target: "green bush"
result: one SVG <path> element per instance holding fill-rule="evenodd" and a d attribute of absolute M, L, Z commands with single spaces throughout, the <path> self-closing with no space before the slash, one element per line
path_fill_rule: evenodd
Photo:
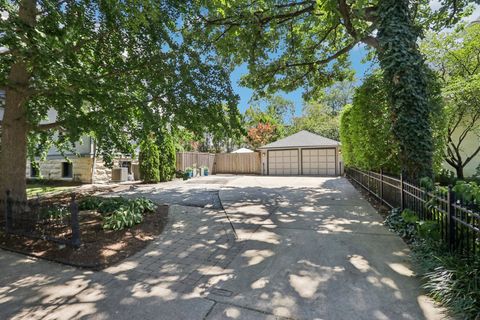
<path fill-rule="evenodd" d="M 165 132 L 165 133 L 161 135 L 161 139 L 158 139 L 159 151 L 159 173 L 160 181 L 163 182 L 167 181 L 171 181 L 175 175 L 176 167 L 176 155 L 175 144 L 171 135 Z"/>
<path fill-rule="evenodd" d="M 386 219 L 384 223 L 391 230 L 395 232 L 403 238 L 406 242 L 410 242 L 414 240 L 417 232 L 416 224 L 417 218 L 415 214 L 408 210 L 402 212 L 398 209 L 393 209 L 390 214 Z"/>
<path fill-rule="evenodd" d="M 122 206 L 109 215 L 104 217 L 103 222 L 103 228 L 111 230 L 122 230 L 126 228 L 132 227 L 133 225 L 141 223 L 143 221 L 143 217 L 142 213 L 141 213 L 136 210 L 131 210 L 131 208 L 127 206 Z"/>
<path fill-rule="evenodd" d="M 355 92 L 352 105 L 347 105 L 342 112 L 340 118 L 340 138 L 342 145 L 342 157 L 346 166 L 356 167 L 360 169 L 377 171 L 382 169 L 389 173 L 399 173 L 400 164 L 398 158 L 399 149 L 392 132 L 392 127 L 388 101 L 383 82 L 382 74 L 377 72 L 367 77 L 361 86 L 356 89 Z"/>
<path fill-rule="evenodd" d="M 156 205 L 151 201 L 144 198 L 128 199 L 120 197 L 107 198 L 95 197 L 87 197 L 82 199 L 79 205 L 79 210 L 95 210 L 102 214 L 103 221 L 102 225 L 104 229 L 115 230 L 121 230 L 142 222 L 144 213 L 152 212 L 156 209 Z"/>
<path fill-rule="evenodd" d="M 423 286 L 429 295 L 446 307 L 456 316 L 462 319 L 475 319 L 480 313 L 480 259 L 478 255 L 474 258 L 469 259 L 452 254 L 440 241 L 439 225 L 434 221 L 421 221 L 410 209 L 402 212 L 395 208 L 384 222 L 387 226 L 405 239 L 410 244 L 414 261 L 420 268 L 424 282 Z"/>
<path fill-rule="evenodd" d="M 476 206 L 480 205 L 480 186 L 475 182 L 457 181 L 453 189 L 455 193 L 457 200 L 461 200 L 465 205 L 470 206 Z"/>
<path fill-rule="evenodd" d="M 39 213 L 39 217 L 42 219 L 58 219 L 63 218 L 69 215 L 70 215 L 70 211 L 69 207 L 65 206 L 56 206 L 52 207 L 42 208 Z"/>
<path fill-rule="evenodd" d="M 96 210 L 99 206 L 102 201 L 102 198 L 91 196 L 89 196 L 84 198 L 79 201 L 79 210 Z"/>
<path fill-rule="evenodd" d="M 435 178 L 436 182 L 437 182 L 442 186 L 446 186 L 455 184 L 456 180 L 457 180 L 456 177 L 455 173 L 447 169 L 443 168 L 436 174 Z"/>
<path fill-rule="evenodd" d="M 153 137 L 149 136 L 141 142 L 140 147 L 139 159 L 140 173 L 142 180 L 146 183 L 158 183 L 160 180 L 160 169 L 159 171 L 160 163 L 160 159 L 159 150 Z"/>
<path fill-rule="evenodd" d="M 461 319 L 466 319 L 477 320 L 480 313 L 480 257 L 469 259 L 450 254 L 447 248 L 443 246 L 438 242 L 426 240 L 418 240 L 412 245 L 413 260 L 420 268 L 424 282 L 423 287 L 431 297 L 449 309 L 451 313 Z"/>
<path fill-rule="evenodd" d="M 113 212 L 104 216 L 103 221 L 103 228 L 111 230 L 122 230 L 133 226 L 142 222 L 143 220 L 143 214 L 147 212 L 151 212 L 155 210 L 156 206 L 152 201 L 142 198 L 127 200 L 123 198 L 119 198 L 123 201 L 114 201 L 110 202 L 111 208 L 113 208 L 114 203 L 118 206 Z"/>

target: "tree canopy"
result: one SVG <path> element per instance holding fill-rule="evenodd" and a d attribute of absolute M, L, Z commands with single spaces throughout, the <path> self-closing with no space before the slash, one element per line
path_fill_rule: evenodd
<path fill-rule="evenodd" d="M 430 27 L 438 29 L 456 22 L 468 9 L 468 1 L 445 0 L 438 11 L 431 10 L 429 1 L 388 0 L 368 1 L 329 0 L 286 1 L 266 0 L 257 1 L 239 0 L 226 1 L 220 0 L 198 0 L 201 7 L 194 22 L 193 33 L 200 41 L 215 45 L 221 55 L 232 65 L 248 62 L 249 73 L 241 80 L 244 85 L 256 89 L 259 94 L 270 94 L 280 90 L 291 91 L 302 86 L 305 90 L 305 98 L 311 97 L 335 81 L 351 79 L 352 75 L 347 53 L 357 45 L 366 45 L 376 53 L 384 71 L 385 85 L 389 86 L 388 91 L 391 108 L 395 109 L 397 116 L 393 118 L 395 136 L 401 147 L 400 156 L 404 170 L 414 179 L 432 173 L 433 142 L 432 133 L 428 120 L 431 112 L 427 89 L 427 74 L 416 42 L 421 30 Z"/>
<path fill-rule="evenodd" d="M 473 24 L 466 27 L 462 26 L 451 32 L 438 34 L 427 34 L 426 40 L 422 42 L 422 50 L 426 55 L 429 63 L 436 72 L 442 84 L 442 93 L 445 104 L 447 128 L 444 133 L 446 144 L 444 156 L 446 161 L 455 169 L 458 178 L 464 178 L 463 168 L 475 157 L 480 154 L 480 145 L 469 152 L 465 149 L 465 145 L 470 138 L 480 142 L 480 24 Z"/>
<path fill-rule="evenodd" d="M 200 132 L 206 127 L 212 130 L 235 130 L 239 128 L 239 115 L 236 107 L 237 99 L 230 86 L 229 70 L 216 60 L 213 48 L 205 50 L 182 36 L 190 3 L 182 1 L 154 1 L 142 0 L 133 2 L 77 1 L 73 2 L 24 0 L 20 1 L 1 0 L 0 41 L 0 88 L 5 90 L 5 111 L 2 126 L 0 167 L 9 174 L 0 176 L 0 197 L 10 188 L 17 197 L 25 198 L 24 166 L 27 152 L 25 146 L 28 138 L 32 145 L 50 146 L 53 142 L 60 150 L 66 150 L 83 135 L 88 134 L 94 137 L 100 152 L 108 156 L 113 150 L 132 151 L 132 140 L 158 129 L 167 123 L 184 126 L 193 131 Z M 55 123 L 43 123 L 49 112 L 57 116 Z M 62 131 L 62 139 L 54 139 L 58 130 Z"/>

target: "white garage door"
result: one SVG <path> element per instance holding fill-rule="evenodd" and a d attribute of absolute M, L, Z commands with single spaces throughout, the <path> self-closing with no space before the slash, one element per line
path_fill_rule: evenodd
<path fill-rule="evenodd" d="M 299 157 L 298 150 L 279 150 L 277 151 L 268 151 L 268 163 L 269 175 L 299 175 Z"/>
<path fill-rule="evenodd" d="M 336 175 L 336 164 L 335 149 L 302 149 L 302 175 L 327 175 L 331 176 Z"/>

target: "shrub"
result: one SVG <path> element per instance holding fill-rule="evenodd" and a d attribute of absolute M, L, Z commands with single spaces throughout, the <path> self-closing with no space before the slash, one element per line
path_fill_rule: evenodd
<path fill-rule="evenodd" d="M 475 182 L 457 181 L 453 189 L 455 193 L 456 199 L 461 201 L 465 206 L 472 208 L 478 208 L 480 204 L 480 186 Z"/>
<path fill-rule="evenodd" d="M 151 201 L 144 198 L 128 199 L 120 197 L 107 198 L 93 197 L 86 197 L 80 202 L 79 207 L 80 210 L 95 210 L 102 214 L 103 221 L 102 225 L 104 229 L 115 230 L 121 230 L 142 222 L 144 213 L 152 212 L 156 209 L 156 205 Z"/>
<path fill-rule="evenodd" d="M 447 169 L 443 168 L 442 168 L 438 173 L 435 178 L 438 183 L 442 186 L 446 186 L 455 184 L 456 180 L 456 176 L 455 173 Z"/>
<path fill-rule="evenodd" d="M 127 206 L 122 206 L 109 215 L 104 217 L 103 222 L 103 228 L 111 230 L 121 230 L 130 227 L 143 221 L 143 217 L 142 213 L 138 212 L 137 210 L 133 210 Z"/>
<path fill-rule="evenodd" d="M 416 228 L 416 224 L 417 218 L 415 214 L 409 210 L 405 210 L 402 212 L 398 209 L 393 209 L 390 214 L 386 219 L 384 223 L 391 230 L 395 232 L 403 238 L 406 242 L 410 242 L 414 240 L 417 231 Z"/>
<path fill-rule="evenodd" d="M 103 221 L 103 228 L 113 230 L 122 230 L 133 226 L 143 221 L 143 214 L 147 212 L 151 212 L 155 210 L 156 206 L 152 201 L 142 198 L 128 200 L 123 198 L 119 198 L 114 201 L 109 202 L 110 208 L 112 208 L 117 204 L 117 208 L 110 214 L 104 216 Z"/>
<path fill-rule="evenodd" d="M 356 89 L 352 104 L 345 107 L 341 114 L 340 121 L 340 138 L 342 145 L 342 156 L 346 166 L 351 166 L 366 170 L 372 170 L 377 171 L 383 168 L 387 172 L 392 173 L 398 173 L 400 165 L 398 159 L 399 148 L 393 135 L 391 119 L 388 101 L 384 86 L 383 78 L 381 73 L 374 73 L 365 79 L 362 85 Z"/>
<path fill-rule="evenodd" d="M 53 207 L 42 208 L 39 213 L 39 217 L 42 219 L 58 219 L 63 218 L 71 214 L 70 213 L 69 207 L 65 206 L 55 206 Z"/>
<path fill-rule="evenodd" d="M 140 169 L 140 174 L 143 181 L 147 183 L 158 183 L 160 180 L 160 173 L 159 169 L 160 165 L 160 161 L 159 150 L 154 139 L 151 135 L 143 140 L 140 145 L 139 161 Z"/>
<path fill-rule="evenodd" d="M 93 197 L 89 196 L 84 198 L 79 201 L 79 207 L 78 205 L 79 210 L 96 210 L 99 206 L 102 201 L 102 199 L 98 197 Z"/>
<path fill-rule="evenodd" d="M 159 177 L 161 182 L 171 181 L 175 175 L 176 167 L 176 154 L 175 145 L 172 136 L 168 133 L 165 132 L 158 141 L 159 149 Z"/>
<path fill-rule="evenodd" d="M 455 315 L 463 319 L 475 319 L 480 313 L 480 260 L 478 256 L 469 259 L 452 254 L 440 241 L 439 225 L 434 221 L 421 221 L 411 210 L 406 210 L 401 213 L 398 209 L 394 209 L 384 222 L 387 226 L 405 239 L 410 244 L 414 261 L 420 268 L 424 282 L 423 287 L 431 297 L 446 307 Z"/>
<path fill-rule="evenodd" d="M 480 260 L 478 256 L 473 259 L 468 259 L 450 254 L 447 248 L 437 242 L 426 240 L 419 240 L 414 243 L 412 248 L 413 258 L 414 262 L 420 267 L 424 282 L 423 286 L 430 296 L 450 310 L 450 312 L 462 319 L 476 319 L 480 313 Z"/>

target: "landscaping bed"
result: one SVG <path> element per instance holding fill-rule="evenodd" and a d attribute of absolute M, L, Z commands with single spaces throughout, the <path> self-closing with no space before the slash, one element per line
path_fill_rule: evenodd
<path fill-rule="evenodd" d="M 156 206 L 147 210 L 142 208 L 141 218 L 132 222 L 132 225 L 117 227 L 117 225 L 112 226 L 111 217 L 116 214 L 128 214 L 125 209 L 135 201 L 118 198 L 120 203 L 112 205 L 114 201 L 108 200 L 104 202 L 103 209 L 94 207 L 102 204 L 97 202 L 92 205 L 93 201 L 88 202 L 88 199 L 100 199 L 92 197 L 86 197 L 78 202 L 80 207 L 79 218 L 81 245 L 78 249 L 47 240 L 31 238 L 17 235 L 7 234 L 1 229 L 0 234 L 0 246 L 4 249 L 18 252 L 37 257 L 79 267 L 99 270 L 116 263 L 141 250 L 151 241 L 162 232 L 167 222 L 168 212 L 168 206 Z M 57 197 L 59 198 L 46 200 L 57 204 L 68 201 L 68 197 Z M 59 237 L 63 231 L 59 228 L 58 233 Z M 141 203 L 147 200 L 136 201 Z M 138 202 L 133 204 L 138 206 Z"/>
<path fill-rule="evenodd" d="M 407 209 L 402 212 L 398 209 L 389 209 L 378 199 L 350 178 L 349 180 L 352 184 L 362 195 L 385 219 L 384 224 L 392 231 L 399 235 L 410 248 L 412 260 L 418 272 L 418 276 L 422 281 L 422 287 L 428 295 L 447 309 L 449 314 L 454 318 L 470 320 L 480 320 L 480 259 L 478 255 L 466 256 L 459 254 L 450 251 L 447 244 L 441 242 L 438 228 L 435 227 L 434 221 L 421 221 L 413 211 Z"/>

